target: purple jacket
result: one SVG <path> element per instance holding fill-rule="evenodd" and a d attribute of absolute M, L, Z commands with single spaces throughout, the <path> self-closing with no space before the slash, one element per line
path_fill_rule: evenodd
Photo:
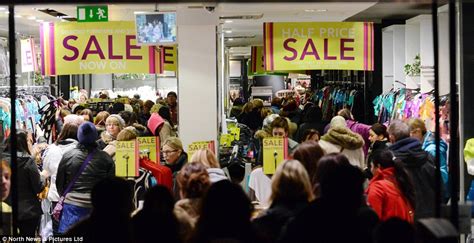
<path fill-rule="evenodd" d="M 361 135 L 364 140 L 364 145 L 363 149 L 364 151 L 364 155 L 367 156 L 369 147 L 370 147 L 369 132 L 371 128 L 371 126 L 361 123 L 351 120 L 346 120 L 346 124 L 348 128 L 352 130 L 355 133 L 357 133 Z M 325 134 L 330 128 L 330 124 L 328 124 L 325 129 Z"/>

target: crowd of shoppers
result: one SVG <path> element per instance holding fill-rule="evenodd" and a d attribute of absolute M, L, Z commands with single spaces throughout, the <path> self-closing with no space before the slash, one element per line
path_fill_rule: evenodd
<path fill-rule="evenodd" d="M 402 121 L 394 120 L 388 127 L 381 124 L 365 125 L 354 120 L 350 110 L 344 108 L 329 123 L 322 121 L 321 109 L 310 103 L 301 111 L 295 100 L 287 101 L 273 99 L 271 108 L 266 108 L 260 100 L 254 100 L 233 111 L 237 119 L 250 127 L 256 148 L 255 162 L 248 178 L 248 189 L 228 179 L 228 168 L 222 168 L 217 156 L 209 149 L 197 150 L 190 159 L 176 131 L 177 117 L 176 93 L 169 93 L 166 101 L 135 101 L 140 109 L 125 110 L 125 105 L 116 105 L 108 112 L 99 112 L 95 117 L 86 109 L 78 110 L 78 106 L 74 107 L 77 114 L 64 115 L 60 133 L 55 142 L 40 149 L 28 131 L 17 131 L 18 173 L 19 234 L 39 235 L 39 221 L 48 216 L 52 222 L 52 235 L 83 236 L 86 242 L 152 242 L 158 240 L 165 242 L 382 242 L 387 238 L 387 225 L 394 225 L 403 230 L 406 242 L 414 242 L 414 227 L 416 220 L 434 216 L 435 174 L 433 147 L 433 136 L 419 120 Z M 153 179 L 146 182 L 115 177 L 115 157 L 118 141 L 130 141 L 143 136 L 158 136 L 160 141 L 162 158 L 155 161 L 140 159 L 140 178 L 149 171 Z M 265 174 L 262 168 L 262 140 L 267 137 L 288 137 L 289 158 L 278 165 L 274 174 Z M 10 171 L 9 160 L 7 155 L 2 164 L 2 211 L 9 212 Z M 59 217 L 52 217 L 41 208 L 42 204 L 37 195 L 49 186 L 45 201 L 49 202 L 51 211 L 62 206 Z M 446 157 L 442 157 L 442 173 L 447 173 Z M 138 187 L 143 188 L 143 195 L 135 195 Z M 443 174 L 443 185 L 449 183 Z M 5 155 L 13 148 L 6 146 Z"/>

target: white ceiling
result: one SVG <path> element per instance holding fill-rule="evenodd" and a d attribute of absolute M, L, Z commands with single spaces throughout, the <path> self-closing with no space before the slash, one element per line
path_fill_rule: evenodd
<path fill-rule="evenodd" d="M 352 16 L 373 6 L 376 2 L 368 2 L 336 3 L 332 2 L 306 3 L 218 3 L 215 8 L 214 12 L 219 16 L 258 15 L 263 14 L 262 19 L 252 20 L 235 20 L 231 23 L 222 22 L 224 30 L 232 31 L 232 33 L 225 33 L 226 37 L 255 36 L 255 38 L 247 39 L 242 39 L 236 38 L 231 41 L 226 41 L 226 46 L 235 47 L 230 50 L 232 55 L 248 55 L 250 51 L 249 45 L 262 45 L 263 31 L 263 22 L 334 22 L 343 21 Z M 38 38 L 39 34 L 39 20 L 54 22 L 61 21 L 61 20 L 36 10 L 38 8 L 50 8 L 55 10 L 76 17 L 76 5 L 55 5 L 40 4 L 36 5 L 20 5 L 15 8 L 16 15 L 23 16 L 16 19 L 16 31 L 26 36 L 32 36 Z M 134 12 L 139 11 L 151 11 L 155 10 L 155 4 L 109 4 L 109 20 L 113 21 L 120 20 L 133 20 Z M 7 6 L 0 6 L 0 36 L 6 36 L 8 32 Z M 158 4 L 159 10 L 175 10 L 179 8 L 193 6 L 203 6 L 199 3 L 179 4 Z"/>

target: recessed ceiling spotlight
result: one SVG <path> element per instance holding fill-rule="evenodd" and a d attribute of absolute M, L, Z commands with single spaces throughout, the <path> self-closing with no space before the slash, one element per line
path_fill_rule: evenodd
<path fill-rule="evenodd" d="M 303 11 L 308 12 L 316 12 L 316 10 L 314 9 L 306 9 Z"/>
<path fill-rule="evenodd" d="M 231 34 L 232 32 L 232 30 L 228 30 L 224 31 L 226 34 Z"/>
<path fill-rule="evenodd" d="M 317 9 L 316 12 L 326 12 L 329 10 L 325 9 Z"/>
<path fill-rule="evenodd" d="M 233 41 L 235 39 L 232 38 L 230 38 L 226 40 L 230 41 Z"/>
<path fill-rule="evenodd" d="M 233 21 L 231 20 L 225 20 L 225 23 L 233 23 Z"/>
<path fill-rule="evenodd" d="M 26 19 L 30 20 L 36 20 L 36 17 L 35 16 L 31 16 Z"/>

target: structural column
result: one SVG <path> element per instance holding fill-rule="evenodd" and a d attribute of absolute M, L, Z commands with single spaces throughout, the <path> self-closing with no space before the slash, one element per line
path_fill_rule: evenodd
<path fill-rule="evenodd" d="M 218 110 L 217 97 L 218 93 L 217 86 L 217 53 L 216 28 L 218 21 L 218 16 L 203 9 L 187 9 L 184 7 L 177 10 L 178 66 L 178 75 L 179 134 L 185 148 L 191 143 L 196 141 L 217 140 L 218 134 Z"/>

